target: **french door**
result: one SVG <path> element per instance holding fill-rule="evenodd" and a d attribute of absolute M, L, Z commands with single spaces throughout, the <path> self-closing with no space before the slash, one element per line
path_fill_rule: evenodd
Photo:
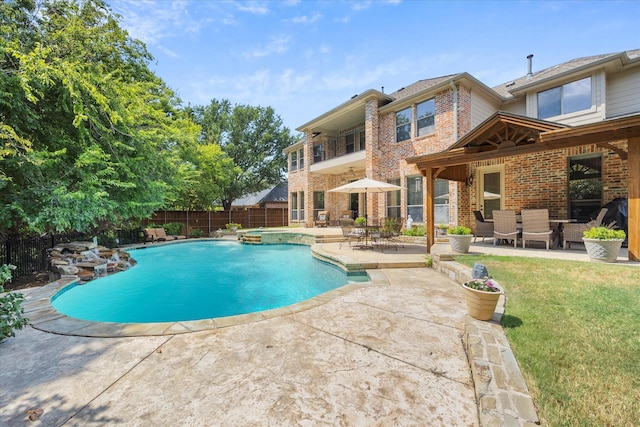
<path fill-rule="evenodd" d="M 502 209 L 504 205 L 504 170 L 503 166 L 495 166 L 491 167 L 478 168 L 476 171 L 478 182 L 478 207 L 486 219 L 493 219 L 493 211 Z"/>

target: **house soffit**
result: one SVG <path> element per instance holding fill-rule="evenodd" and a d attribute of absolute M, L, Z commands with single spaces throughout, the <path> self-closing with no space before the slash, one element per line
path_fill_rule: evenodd
<path fill-rule="evenodd" d="M 390 97 L 381 92 L 374 90 L 369 90 L 351 98 L 346 102 L 323 114 L 301 126 L 296 129 L 301 132 L 322 133 L 334 136 L 341 131 L 355 127 L 365 122 L 366 104 L 370 99 L 377 99 L 379 105 L 393 101 Z"/>

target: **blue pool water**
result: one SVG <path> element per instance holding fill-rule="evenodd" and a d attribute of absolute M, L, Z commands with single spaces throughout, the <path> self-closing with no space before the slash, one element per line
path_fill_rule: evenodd
<path fill-rule="evenodd" d="M 154 247 L 128 251 L 138 262 L 136 266 L 125 271 L 95 280 L 83 285 L 73 285 L 60 291 L 52 300 L 52 305 L 59 311 L 71 317 L 93 321 L 137 323 L 196 320 L 248 313 L 281 307 L 299 302 L 354 281 L 368 280 L 366 275 L 350 277 L 340 270 L 313 258 L 308 246 L 290 245 L 244 245 L 227 241 L 201 241 Z"/>

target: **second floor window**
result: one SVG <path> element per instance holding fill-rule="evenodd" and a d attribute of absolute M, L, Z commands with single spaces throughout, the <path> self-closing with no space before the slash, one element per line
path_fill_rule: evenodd
<path fill-rule="evenodd" d="M 590 109 L 592 104 L 591 89 L 591 77 L 587 77 L 564 85 L 546 90 L 538 93 L 537 97 L 538 107 L 538 119 L 544 119 L 584 110 Z"/>
<path fill-rule="evenodd" d="M 410 107 L 396 113 L 396 142 L 407 140 L 411 138 L 411 109 Z"/>
<path fill-rule="evenodd" d="M 314 163 L 320 162 L 320 161 L 324 160 L 323 148 L 322 143 L 318 145 L 314 146 L 313 151 L 314 159 Z"/>
<path fill-rule="evenodd" d="M 291 165 L 290 170 L 293 171 L 297 170 L 297 151 L 293 151 L 290 155 L 291 155 Z"/>
<path fill-rule="evenodd" d="M 304 148 L 299 151 L 299 169 L 304 169 Z"/>
<path fill-rule="evenodd" d="M 434 118 L 435 120 L 435 102 L 433 98 L 424 102 L 417 104 L 417 135 L 419 136 L 426 135 L 434 133 L 435 129 Z"/>
<path fill-rule="evenodd" d="M 355 150 L 355 133 L 351 133 L 346 135 L 345 139 L 346 145 L 346 153 L 353 153 Z"/>

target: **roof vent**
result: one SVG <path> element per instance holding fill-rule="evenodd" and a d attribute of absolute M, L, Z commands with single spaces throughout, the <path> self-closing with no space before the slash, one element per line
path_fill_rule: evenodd
<path fill-rule="evenodd" d="M 528 77 L 532 77 L 533 76 L 532 69 L 532 59 L 534 55 L 532 54 L 531 54 L 527 56 L 528 62 L 528 71 L 527 75 Z"/>

